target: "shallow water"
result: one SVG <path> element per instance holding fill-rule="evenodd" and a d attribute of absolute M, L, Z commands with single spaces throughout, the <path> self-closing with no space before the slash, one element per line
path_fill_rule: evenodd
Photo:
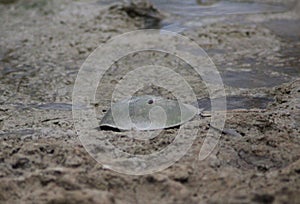
<path fill-rule="evenodd" d="M 224 1 L 213 1 L 214 3 L 206 5 L 201 5 L 195 0 L 184 0 L 186 1 L 178 0 L 173 0 L 171 4 L 169 0 L 150 0 L 158 9 L 164 12 L 168 13 L 172 15 L 171 20 L 170 17 L 166 19 L 162 22 L 162 28 L 164 29 L 168 28 L 172 24 L 182 26 L 190 26 L 194 24 L 197 25 L 205 24 L 208 18 L 219 17 L 226 15 L 239 14 L 251 14 L 260 13 L 283 12 L 288 10 L 288 6 L 280 4 L 269 4 L 249 1 L 245 2 Z"/>
<path fill-rule="evenodd" d="M 17 136 L 22 136 L 31 135 L 35 133 L 35 130 L 33 129 L 21 129 L 21 130 L 6 132 L 0 133 L 0 137 L 3 136 L 14 136 L 12 135 Z"/>
<path fill-rule="evenodd" d="M 227 96 L 226 99 L 227 106 L 227 110 L 244 109 L 266 109 L 269 103 L 274 102 L 274 100 L 273 98 L 265 97 L 259 97 L 241 96 Z M 203 108 L 205 112 L 211 110 L 211 102 L 209 98 L 201 98 L 203 99 L 198 99 L 198 104 L 199 108 Z"/>
<path fill-rule="evenodd" d="M 171 4 L 169 0 L 151 0 L 152 3 L 158 8 L 169 13 L 179 15 L 185 17 L 190 16 L 195 17 L 199 17 L 216 16 L 228 14 L 248 14 L 255 13 L 278 12 L 282 12 L 286 10 L 286 6 L 278 4 L 270 4 L 254 2 L 245 2 L 223 1 L 217 1 L 210 5 L 200 5 L 194 0 L 184 0 L 186 1 L 178 0 L 173 0 Z"/>
<path fill-rule="evenodd" d="M 243 2 L 238 2 L 226 0 L 217 1 L 213 0 L 213 4 L 201 5 L 195 0 L 189 0 L 183 1 L 179 0 L 175 0 L 171 3 L 167 0 L 150 0 L 158 9 L 169 14 L 159 25 L 154 25 L 154 27 L 175 32 L 180 33 L 186 30 L 190 30 L 210 23 L 221 22 L 228 23 L 229 19 L 224 17 L 234 14 L 239 17 L 231 19 L 232 23 L 245 24 L 242 14 L 277 13 L 288 11 L 292 6 L 287 4 L 264 3 L 247 1 Z M 273 87 L 291 80 L 295 74 L 299 76 L 299 70 L 295 62 L 290 60 L 282 67 L 278 67 L 275 62 L 273 66 L 269 66 L 267 62 L 250 62 L 246 59 L 242 60 L 236 65 L 235 70 L 226 70 L 228 69 L 221 64 L 218 68 L 221 73 L 224 83 L 229 86 L 239 88 L 248 88 Z M 299 22 L 294 20 L 274 20 L 263 24 L 274 33 L 285 40 L 290 40 L 295 41 L 299 40 Z M 296 62 L 299 57 L 299 49 L 296 45 L 294 48 L 285 48 L 280 51 L 282 56 L 286 59 L 290 59 L 291 55 L 295 55 Z M 226 54 L 226 49 L 206 49 L 208 55 L 215 54 Z M 244 70 L 238 67 L 245 63 L 252 65 L 249 70 Z"/>

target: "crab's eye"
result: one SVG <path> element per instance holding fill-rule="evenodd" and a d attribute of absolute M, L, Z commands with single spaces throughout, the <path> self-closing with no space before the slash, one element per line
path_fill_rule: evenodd
<path fill-rule="evenodd" d="M 148 102 L 148 104 L 153 104 L 154 102 L 151 98 Z"/>

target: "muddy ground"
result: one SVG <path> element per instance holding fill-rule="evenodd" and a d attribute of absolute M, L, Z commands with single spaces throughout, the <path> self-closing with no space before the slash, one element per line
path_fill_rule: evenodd
<path fill-rule="evenodd" d="M 0 1 L 0 163 L 0 203 L 249 203 L 300 203 L 300 85 L 299 4 L 284 12 L 263 14 L 235 15 L 226 16 L 220 21 L 186 30 L 182 34 L 194 40 L 203 47 L 214 61 L 223 78 L 230 108 L 225 126 L 238 132 L 240 137 L 223 134 L 217 146 L 209 158 L 201 162 L 197 161 L 199 151 L 209 127 L 209 117 L 204 119 L 192 147 L 186 155 L 172 166 L 161 172 L 142 176 L 132 176 L 113 172 L 94 160 L 84 149 L 75 132 L 72 117 L 72 91 L 78 70 L 84 61 L 94 49 L 111 38 L 127 31 L 157 26 L 162 18 L 168 14 L 159 13 L 149 2 L 137 3 L 116 3 L 112 5 L 91 1 L 57 1 L 29 0 L 9 1 Z M 100 119 L 108 107 L 109 94 L 119 75 L 115 75 L 112 68 L 112 74 L 108 74 L 99 89 L 97 109 Z M 129 152 L 146 154 L 169 143 L 158 142 L 137 144 L 134 149 L 124 149 Z M 192 83 L 200 105 L 207 104 L 207 93 L 201 89 L 201 82 L 183 71 Z M 155 87 L 146 87 L 145 92 L 159 95 L 165 91 Z M 174 133 L 177 129 L 168 129 L 166 135 Z M 172 66 L 174 62 L 170 57 L 165 61 Z M 150 56 L 143 52 L 139 59 Z M 242 108 L 248 110 L 243 112 L 233 111 Z M 118 139 L 114 144 L 122 145 Z"/>

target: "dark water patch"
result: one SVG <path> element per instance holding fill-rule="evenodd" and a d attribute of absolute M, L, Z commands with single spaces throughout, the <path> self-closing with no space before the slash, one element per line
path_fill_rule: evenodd
<path fill-rule="evenodd" d="M 247 14 L 256 13 L 279 12 L 287 11 L 288 7 L 281 4 L 271 4 L 255 2 L 240 2 L 228 1 L 222 0 L 224 1 L 214 1 L 208 5 L 198 4 L 196 0 L 188 0 L 184 1 L 180 0 L 173 0 L 171 4 L 169 0 L 150 0 L 157 8 L 172 14 L 175 14 L 180 16 L 187 17 L 191 16 L 196 17 L 218 16 L 232 14 Z"/>
<path fill-rule="evenodd" d="M 298 77 L 300 74 L 300 65 L 299 67 L 300 61 L 300 37 L 299 40 L 295 42 L 291 43 L 287 43 L 286 45 L 282 47 L 280 51 L 279 50 L 281 60 L 279 61 L 282 61 L 282 64 L 283 65 L 274 67 L 273 70 L 284 73 L 290 76 L 294 77 Z"/>
<path fill-rule="evenodd" d="M 220 54 L 224 54 L 227 52 L 223 49 L 211 48 L 207 49 L 205 49 L 205 50 L 208 55 Z"/>
<path fill-rule="evenodd" d="M 72 104 L 62 103 L 45 103 L 47 104 L 31 105 L 33 108 L 44 110 L 53 110 L 68 111 L 72 111 Z"/>
<path fill-rule="evenodd" d="M 267 105 L 272 102 L 274 102 L 274 98 L 262 97 L 240 96 L 227 96 L 226 98 L 227 106 L 227 110 L 244 109 L 266 109 Z M 206 98 L 198 99 L 198 104 L 199 108 L 204 108 L 205 111 L 207 111 L 211 110 L 211 101 L 208 97 Z"/>
<path fill-rule="evenodd" d="M 276 35 L 280 37 L 282 41 L 286 43 L 286 44 L 282 46 L 279 52 L 280 56 L 278 57 L 281 59 L 279 64 L 274 63 L 274 66 L 266 68 L 273 71 L 287 75 L 292 77 L 299 76 L 300 72 L 299 61 L 300 63 L 300 21 L 297 19 L 274 19 L 263 23 L 263 25 L 272 31 Z"/>
<path fill-rule="evenodd" d="M 219 0 L 196 0 L 196 3 L 201 6 L 209 6 L 217 3 L 221 1 Z"/>
<path fill-rule="evenodd" d="M 216 65 L 220 72 L 224 83 L 229 86 L 239 88 L 250 88 L 269 87 L 273 87 L 292 80 L 300 74 L 299 61 L 300 63 L 300 47 L 289 44 L 281 48 L 279 52 L 277 57 L 281 59 L 274 61 L 262 60 L 251 57 L 243 57 L 234 61 L 234 65 L 229 67 L 225 64 L 218 64 Z M 206 48 L 207 53 L 212 55 L 216 54 L 223 54 L 222 51 L 214 50 L 207 50 Z"/>
<path fill-rule="evenodd" d="M 224 0 L 220 1 L 216 0 L 205 0 L 207 1 L 199 0 L 184 0 L 186 1 L 178 0 L 173 0 L 170 4 L 170 0 L 151 0 L 155 7 L 164 12 L 171 14 L 172 15 L 163 21 L 173 21 L 173 23 L 177 23 L 182 26 L 186 26 L 188 22 L 188 24 L 193 24 L 193 21 L 197 25 L 201 24 L 205 18 L 220 17 L 226 15 L 247 14 L 264 13 L 283 12 L 288 10 L 289 6 L 281 4 L 271 4 L 247 1 L 247 2 L 228 1 Z M 166 29 L 163 26 L 162 29 Z"/>
<path fill-rule="evenodd" d="M 8 132 L 6 132 L 0 133 L 0 137 L 3 136 L 9 136 L 13 135 L 18 136 L 22 136 L 31 135 L 35 133 L 35 130 L 33 129 L 23 129 L 21 130 L 14 131 Z"/>
<path fill-rule="evenodd" d="M 279 67 L 274 67 L 273 70 L 278 72 L 283 73 L 292 77 L 297 76 L 299 76 L 300 74 L 300 67 L 296 67 L 298 66 L 295 64 L 294 65 L 291 63 L 287 63 L 283 66 Z"/>
<path fill-rule="evenodd" d="M 112 0 L 98 0 L 96 3 L 100 5 L 111 5 L 116 3 L 116 1 Z"/>
<path fill-rule="evenodd" d="M 74 105 L 66 103 L 44 103 L 46 104 L 30 105 L 30 106 L 37 109 L 44 110 L 51 110 L 68 111 L 72 111 L 72 109 L 79 110 L 87 109 L 89 108 L 83 105 Z"/>
<path fill-rule="evenodd" d="M 294 41 L 299 42 L 300 38 L 300 22 L 298 19 L 294 20 L 295 19 L 290 20 L 284 19 L 278 19 L 274 20 L 271 20 L 264 23 L 262 24 L 265 26 L 269 29 L 274 33 L 282 38 L 287 41 Z"/>
<path fill-rule="evenodd" d="M 249 88 L 272 87 L 277 86 L 281 84 L 289 81 L 299 74 L 299 68 L 293 64 L 288 55 L 283 55 L 285 56 L 281 62 L 271 62 L 263 60 L 264 61 L 251 57 L 243 57 L 234 61 L 235 65 L 231 65 L 229 68 L 226 64 L 220 64 L 216 65 L 219 70 L 223 80 L 223 83 L 226 85 L 237 88 Z"/>
<path fill-rule="evenodd" d="M 32 108 L 42 110 L 50 110 L 67 111 L 72 111 L 72 104 L 64 103 L 53 103 L 35 104 L 28 104 L 16 103 L 12 105 L 19 109 L 30 109 Z M 84 109 L 84 107 L 82 106 L 76 106 L 75 109 Z"/>
<path fill-rule="evenodd" d="M 236 70 L 238 71 L 223 71 L 221 74 L 224 84 L 225 84 L 232 87 L 241 88 L 250 88 L 269 87 L 273 87 L 289 81 L 291 80 L 291 78 L 283 76 L 272 76 L 267 72 L 262 70 L 258 70 L 240 71 Z"/>
<path fill-rule="evenodd" d="M 238 16 L 234 20 L 234 22 L 243 23 L 239 15 L 242 14 L 268 13 L 283 12 L 287 11 L 291 9 L 291 3 L 268 3 L 252 2 L 250 1 L 244 2 L 220 0 L 189 0 L 183 1 L 179 0 L 175 0 L 171 2 L 167 0 L 150 0 L 159 10 L 172 14 L 160 23 L 161 29 L 167 30 L 180 33 L 186 29 L 193 29 L 193 27 L 201 26 L 213 21 L 210 19 L 219 19 L 213 17 L 221 17 L 233 14 Z M 243 58 L 235 62 L 236 66 L 235 70 L 228 69 L 222 65 L 219 66 L 221 74 L 225 84 L 232 87 L 243 88 L 273 87 L 292 80 L 295 75 L 299 75 L 299 68 L 297 64 L 299 64 L 299 54 L 300 49 L 295 49 L 293 50 L 289 48 L 284 50 L 283 59 L 278 65 L 275 61 L 271 66 L 267 61 L 261 62 L 254 58 Z M 279 35 L 285 36 L 286 39 L 296 39 L 300 34 L 300 22 L 295 20 L 285 20 L 277 22 L 279 20 L 271 20 L 265 24 L 272 30 Z M 207 53 L 212 55 L 217 54 L 226 54 L 226 49 L 206 49 Z M 284 61 L 284 66 L 279 65 Z M 246 65 L 247 69 L 243 69 L 244 65 Z M 222 21 L 222 17 L 217 21 Z"/>

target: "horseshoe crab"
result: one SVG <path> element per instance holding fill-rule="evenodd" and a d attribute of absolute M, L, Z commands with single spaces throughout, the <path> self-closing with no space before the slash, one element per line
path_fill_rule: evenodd
<path fill-rule="evenodd" d="M 161 97 L 146 95 L 143 96 L 137 96 L 127 99 L 125 99 L 114 104 L 112 106 L 107 112 L 100 122 L 100 128 L 106 127 L 111 128 L 115 128 L 121 130 L 130 130 L 134 129 L 139 130 L 153 130 L 169 128 L 175 127 L 183 124 L 192 119 L 195 115 L 203 111 L 191 105 L 182 103 L 176 100 L 165 99 Z"/>

